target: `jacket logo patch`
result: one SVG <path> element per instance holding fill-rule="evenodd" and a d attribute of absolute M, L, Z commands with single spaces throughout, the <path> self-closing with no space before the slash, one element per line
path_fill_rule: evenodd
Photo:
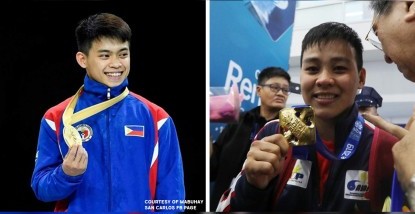
<path fill-rule="evenodd" d="M 142 125 L 125 125 L 124 128 L 125 136 L 131 136 L 140 137 L 144 137 L 144 126 Z"/>
<path fill-rule="evenodd" d="M 75 127 L 76 129 L 79 133 L 82 139 L 82 142 L 86 142 L 90 140 L 91 139 L 93 135 L 93 131 L 91 127 L 89 125 L 85 124 L 80 124 Z"/>
<path fill-rule="evenodd" d="M 311 161 L 297 159 L 297 160 L 293 169 L 292 174 L 290 178 L 287 183 L 289 185 L 297 186 L 305 189 L 307 186 L 310 174 L 311 169 L 311 165 L 312 165 Z"/>
<path fill-rule="evenodd" d="M 349 170 L 346 172 L 345 183 L 344 198 L 348 199 L 361 200 L 369 200 L 369 199 L 365 197 L 365 193 L 369 191 L 368 178 L 368 173 L 367 171 L 357 170 Z"/>

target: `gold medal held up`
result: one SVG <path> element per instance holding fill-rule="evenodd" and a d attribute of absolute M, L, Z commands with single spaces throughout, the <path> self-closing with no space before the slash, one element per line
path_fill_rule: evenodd
<path fill-rule="evenodd" d="M 82 144 L 82 139 L 79 133 L 73 126 L 69 125 L 68 125 L 64 127 L 63 132 L 63 137 L 65 141 L 69 148 L 76 144 Z"/>
<path fill-rule="evenodd" d="M 120 101 L 126 97 L 129 93 L 128 88 L 125 88 L 123 92 L 119 95 L 113 98 L 95 105 L 89 107 L 81 110 L 75 113 L 74 112 L 75 107 L 79 97 L 84 87 L 83 84 L 71 99 L 64 112 L 62 118 L 64 126 L 63 131 L 63 137 L 65 141 L 69 148 L 76 144 L 82 145 L 82 139 L 79 133 L 72 125 L 93 115 L 104 110 Z"/>
<path fill-rule="evenodd" d="M 314 121 L 314 112 L 311 106 L 297 106 L 299 107 L 285 108 L 281 110 L 280 109 L 279 120 L 281 132 L 290 144 L 294 146 L 310 145 L 316 143 L 316 133 Z"/>

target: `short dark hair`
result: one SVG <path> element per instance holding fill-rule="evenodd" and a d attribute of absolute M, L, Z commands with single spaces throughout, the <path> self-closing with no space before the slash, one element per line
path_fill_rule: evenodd
<path fill-rule="evenodd" d="M 357 64 L 358 71 L 362 70 L 363 64 L 363 46 L 361 40 L 356 32 L 345 24 L 336 22 L 327 22 L 311 28 L 305 36 L 302 42 L 302 47 L 300 61 L 300 66 L 302 66 L 302 62 L 303 56 L 304 51 L 314 45 L 324 45 L 332 41 L 341 40 L 345 41 L 352 46 L 355 50 L 356 55 L 355 59 Z"/>
<path fill-rule="evenodd" d="M 90 16 L 80 22 L 75 31 L 75 34 L 78 47 L 78 51 L 88 54 L 93 42 L 102 38 L 109 38 L 116 39 L 122 42 L 130 42 L 132 33 L 130 28 L 128 24 L 121 18 L 115 15 L 108 13 L 99 13 Z"/>
<path fill-rule="evenodd" d="M 269 79 L 275 77 L 281 77 L 287 80 L 289 84 L 290 82 L 291 84 L 291 78 L 289 74 L 283 69 L 284 68 L 271 66 L 272 67 L 267 67 L 262 70 L 258 76 L 258 79 L 257 84 L 260 85 L 267 81 Z"/>
<path fill-rule="evenodd" d="M 390 13 L 392 7 L 393 1 L 387 0 L 374 0 L 370 2 L 370 8 L 374 10 L 375 14 L 386 15 L 389 13 Z"/>

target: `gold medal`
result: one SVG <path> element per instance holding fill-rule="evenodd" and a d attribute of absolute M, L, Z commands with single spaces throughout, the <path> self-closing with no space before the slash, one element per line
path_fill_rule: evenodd
<path fill-rule="evenodd" d="M 316 132 L 314 122 L 314 114 L 313 109 L 309 106 L 300 106 L 302 107 L 286 108 L 280 110 L 279 117 L 281 131 L 288 142 L 294 146 L 310 145 L 316 143 Z"/>
<path fill-rule="evenodd" d="M 63 136 L 65 141 L 69 148 L 76 144 L 82 144 L 82 139 L 79 133 L 73 126 L 69 125 L 68 125 L 64 127 L 63 132 Z"/>
<path fill-rule="evenodd" d="M 78 122 L 93 115 L 106 109 L 118 102 L 124 99 L 129 93 L 128 88 L 125 88 L 123 92 L 118 96 L 101 103 L 97 104 L 81 110 L 75 113 L 74 112 L 75 107 L 79 97 L 82 91 L 84 86 L 82 85 L 71 99 L 62 116 L 64 126 L 63 131 L 63 137 L 66 143 L 70 149 L 74 145 L 78 144 L 82 144 L 82 139 L 79 132 L 71 125 Z"/>

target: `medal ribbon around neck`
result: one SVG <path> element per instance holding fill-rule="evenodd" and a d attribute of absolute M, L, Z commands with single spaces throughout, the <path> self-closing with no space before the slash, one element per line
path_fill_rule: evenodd
<path fill-rule="evenodd" d="M 355 152 L 359 144 L 363 128 L 364 122 L 363 118 L 359 113 L 358 116 L 350 133 L 344 145 L 342 150 L 337 157 L 329 151 L 322 141 L 319 135 L 317 133 L 316 139 L 317 137 L 317 148 L 318 152 L 326 158 L 330 160 L 345 160 L 350 158 Z"/>
<path fill-rule="evenodd" d="M 397 177 L 397 173 L 395 169 L 393 176 L 392 185 L 391 198 L 391 202 L 390 209 L 392 209 L 387 211 L 391 212 L 389 211 L 396 212 L 401 212 L 403 211 L 404 201 L 404 193 L 401 187 Z"/>
<path fill-rule="evenodd" d="M 125 89 L 121 94 L 116 97 L 100 103 L 81 110 L 75 113 L 74 112 L 75 107 L 78 99 L 82 90 L 83 90 L 84 86 L 82 85 L 73 97 L 68 105 L 65 110 L 62 117 L 64 126 L 63 132 L 63 136 L 66 143 L 70 148 L 73 145 L 82 143 L 82 139 L 79 133 L 72 125 L 72 124 L 76 123 L 93 115 L 106 109 L 120 101 L 128 95 L 129 91 L 127 87 Z"/>

